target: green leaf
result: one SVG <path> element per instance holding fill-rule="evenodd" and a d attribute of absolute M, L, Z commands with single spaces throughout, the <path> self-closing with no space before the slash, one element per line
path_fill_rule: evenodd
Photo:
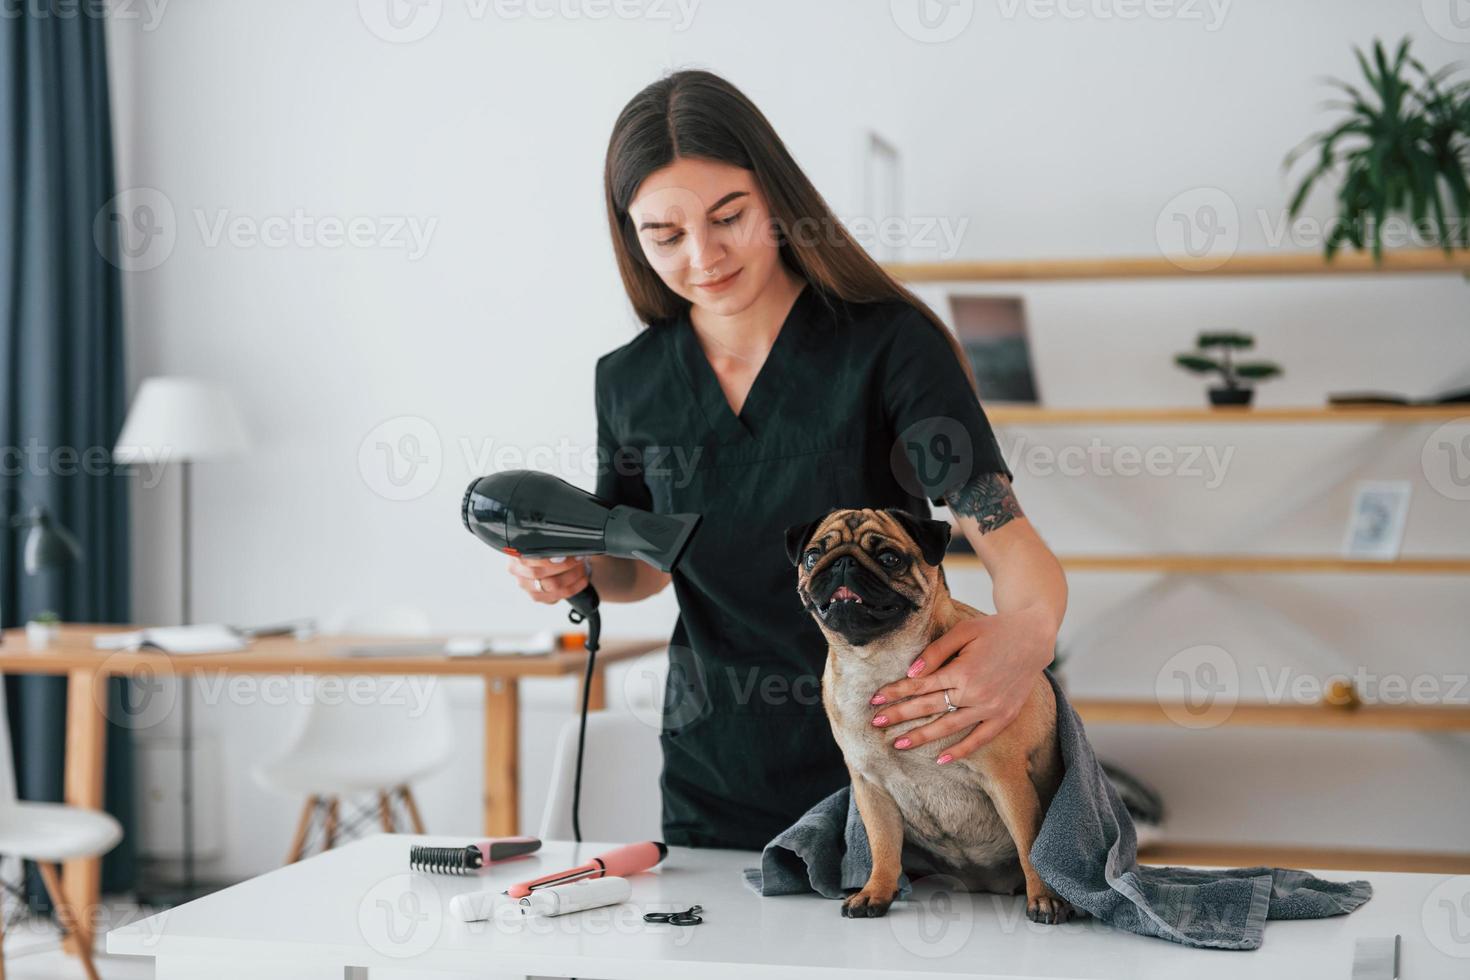
<path fill-rule="evenodd" d="M 1251 380 L 1261 380 L 1279 376 L 1284 373 L 1280 367 L 1272 363 L 1266 362 L 1249 362 L 1235 365 L 1235 374 L 1241 378 Z"/>
<path fill-rule="evenodd" d="M 1289 202 L 1287 212 L 1289 218 L 1295 218 L 1302 207 L 1306 198 L 1313 186 L 1315 181 L 1324 171 L 1318 169 L 1313 171 L 1309 177 L 1303 180 Z"/>
<path fill-rule="evenodd" d="M 1434 170 L 1433 161 L 1425 154 L 1416 151 L 1408 156 L 1411 170 L 1410 218 L 1416 225 L 1423 222 L 1427 214 L 1431 201 L 1436 198 Z"/>
<path fill-rule="evenodd" d="M 1361 49 L 1355 47 L 1353 50 L 1354 55 L 1360 66 L 1362 72 L 1372 88 L 1377 91 L 1379 87 L 1377 80 L 1364 54 Z"/>
<path fill-rule="evenodd" d="M 1201 348 L 1220 347 L 1226 347 L 1234 349 L 1244 349 L 1252 347 L 1255 340 L 1249 335 L 1233 332 L 1210 332 L 1200 334 L 1196 342 Z"/>
<path fill-rule="evenodd" d="M 1211 359 L 1189 354 L 1180 354 L 1175 357 L 1175 363 L 1195 373 L 1223 372 L 1223 367 Z"/>

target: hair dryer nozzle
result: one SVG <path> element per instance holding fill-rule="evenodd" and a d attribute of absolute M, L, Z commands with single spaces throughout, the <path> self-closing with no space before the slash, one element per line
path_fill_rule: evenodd
<path fill-rule="evenodd" d="M 608 553 L 638 558 L 667 573 L 676 567 L 693 533 L 702 519 L 696 514 L 657 515 L 626 506 L 616 506 L 610 512 L 605 531 L 605 542 Z"/>

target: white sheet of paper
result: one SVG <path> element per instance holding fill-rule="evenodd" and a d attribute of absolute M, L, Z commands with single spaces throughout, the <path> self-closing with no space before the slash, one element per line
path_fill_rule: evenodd
<path fill-rule="evenodd" d="M 130 633 L 94 637 L 94 646 L 100 649 L 135 649 L 146 643 L 172 654 L 204 654 L 241 651 L 249 644 L 232 629 L 222 624 L 203 624 L 190 626 L 156 627 Z"/>

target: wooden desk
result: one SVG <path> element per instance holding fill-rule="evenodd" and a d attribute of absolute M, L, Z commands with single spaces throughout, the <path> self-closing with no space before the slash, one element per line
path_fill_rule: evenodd
<path fill-rule="evenodd" d="M 518 834 L 518 682 L 525 677 L 582 676 L 586 668 L 585 651 L 565 651 L 542 656 L 507 656 L 460 658 L 428 655 L 349 657 L 339 651 L 348 646 L 431 642 L 437 638 L 391 638 L 344 635 L 320 636 L 302 642 L 290 637 L 261 638 L 239 653 L 173 656 L 148 649 L 136 652 L 96 650 L 93 637 L 137 628 L 117 625 L 63 625 L 59 641 L 44 651 L 31 651 L 22 628 L 0 633 L 0 673 L 55 674 L 68 677 L 65 773 L 65 802 L 77 806 L 102 809 L 104 783 L 107 679 L 136 673 L 151 678 L 218 672 L 275 675 L 419 675 L 481 677 L 485 681 L 483 827 L 486 837 Z M 606 640 L 599 649 L 590 705 L 593 710 L 605 707 L 605 666 L 662 648 L 667 640 Z M 93 909 L 99 897 L 100 860 L 69 861 L 64 867 L 63 888 L 73 909 Z"/>

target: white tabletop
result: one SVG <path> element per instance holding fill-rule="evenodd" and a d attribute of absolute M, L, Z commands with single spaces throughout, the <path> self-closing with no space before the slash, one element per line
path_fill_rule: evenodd
<path fill-rule="evenodd" d="M 632 899 L 621 905 L 545 919 L 503 917 L 467 925 L 449 914 L 448 901 L 457 894 L 494 888 L 580 863 L 615 844 L 547 842 L 539 853 L 463 878 L 407 871 L 409 844 L 464 845 L 456 838 L 376 835 L 108 933 L 108 952 L 181 960 L 243 964 L 275 961 L 425 971 L 500 972 L 633 980 L 684 980 L 692 976 L 746 980 L 753 977 L 811 980 L 813 976 L 1123 978 L 1222 980 L 1350 976 L 1355 938 L 1402 935 L 1401 977 L 1418 979 L 1470 977 L 1470 878 L 1392 873 L 1316 872 L 1330 879 L 1367 878 L 1376 889 L 1372 900 L 1350 915 L 1320 920 L 1268 922 L 1262 949 L 1249 952 L 1188 949 L 1166 941 L 1113 931 L 1091 919 L 1050 927 L 1027 921 L 1022 898 L 920 889 L 916 900 L 895 903 L 887 918 L 873 920 L 843 919 L 837 902 L 810 895 L 761 898 L 746 887 L 740 871 L 759 862 L 756 852 L 674 848 L 656 870 L 631 877 Z M 644 923 L 641 914 L 696 904 L 704 906 L 704 923 L 690 927 Z"/>

